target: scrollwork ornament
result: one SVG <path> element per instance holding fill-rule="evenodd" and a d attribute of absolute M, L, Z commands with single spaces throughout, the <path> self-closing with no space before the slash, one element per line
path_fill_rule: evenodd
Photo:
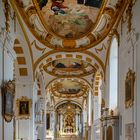
<path fill-rule="evenodd" d="M 127 22 L 128 26 L 127 24 L 128 30 L 127 34 L 128 33 L 130 33 L 132 29 L 132 18 L 133 16 L 132 9 L 135 4 L 137 0 L 130 0 L 130 2 L 127 9 L 126 10 L 126 14 L 124 18 L 122 15 L 122 24 L 126 22 L 127 20 Z"/>
<path fill-rule="evenodd" d="M 10 32 L 10 28 L 9 30 L 10 26 L 10 23 L 9 25 L 10 19 L 10 6 L 8 0 L 3 0 L 4 4 L 4 6 L 5 10 L 4 8 L 5 17 L 6 21 L 5 22 L 6 32 Z"/>

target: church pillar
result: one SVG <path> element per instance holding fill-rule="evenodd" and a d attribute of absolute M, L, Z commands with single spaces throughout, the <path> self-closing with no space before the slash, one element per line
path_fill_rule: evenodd
<path fill-rule="evenodd" d="M 80 114 L 78 114 L 78 129 L 79 131 L 80 121 Z"/>
<path fill-rule="evenodd" d="M 77 111 L 75 116 L 76 124 L 76 133 L 78 130 L 78 116 Z"/>
<path fill-rule="evenodd" d="M 58 114 L 58 124 L 59 128 L 58 126 L 59 129 L 58 129 L 60 132 L 60 114 Z"/>
<path fill-rule="evenodd" d="M 61 111 L 60 118 L 60 130 L 62 133 L 63 123 L 63 116 Z"/>
<path fill-rule="evenodd" d="M 106 100 L 104 100 L 105 96 L 104 98 L 105 92 L 105 85 L 103 81 L 100 87 L 100 89 L 102 97 L 100 98 L 102 98 L 101 101 L 102 99 L 101 103 L 102 101 L 101 106 L 101 118 L 104 114 L 105 101 L 104 103 L 102 102 Z M 104 123 L 102 121 L 101 123 L 100 136 L 101 140 L 105 140 L 105 137 L 106 125 L 102 124 Z"/>

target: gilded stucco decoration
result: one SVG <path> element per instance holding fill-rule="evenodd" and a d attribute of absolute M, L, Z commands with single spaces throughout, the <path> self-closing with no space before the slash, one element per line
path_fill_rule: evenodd
<path fill-rule="evenodd" d="M 56 80 L 51 83 L 48 87 L 47 89 L 50 91 L 48 92 L 53 94 L 53 96 L 58 97 L 70 99 L 71 98 L 76 98 L 80 97 L 84 95 L 84 96 L 86 95 L 89 88 L 89 87 L 85 81 L 84 83 L 84 81 L 77 78 L 63 78 Z"/>
<path fill-rule="evenodd" d="M 126 10 L 124 15 L 126 16 L 122 16 L 122 22 L 121 20 L 122 24 L 126 22 L 127 22 L 127 24 L 128 32 L 126 33 L 130 33 L 132 30 L 132 18 L 133 16 L 132 11 L 134 4 L 135 6 L 136 0 L 130 0 L 130 2 Z"/>
<path fill-rule="evenodd" d="M 125 107 L 128 108 L 133 106 L 134 98 L 134 88 L 135 76 L 135 72 L 132 70 L 130 68 L 126 75 L 125 84 Z"/>
<path fill-rule="evenodd" d="M 16 116 L 18 119 L 29 119 L 31 116 L 31 111 L 32 103 L 32 99 L 30 99 L 26 96 L 23 96 L 19 98 L 16 100 L 17 109 Z"/>
<path fill-rule="evenodd" d="M 60 59 L 54 60 L 44 65 L 43 66 L 43 70 L 48 73 L 55 76 L 59 77 L 61 76 L 65 77 L 80 76 L 84 76 L 89 75 L 96 72 L 97 70 L 97 68 L 91 64 L 86 61 L 80 60 L 81 59 L 69 58 L 62 58 L 64 59 Z"/>
<path fill-rule="evenodd" d="M 6 19 L 5 24 L 6 32 L 10 32 L 10 22 L 9 24 L 10 20 L 10 6 L 8 0 L 4 0 L 3 3 L 4 1 L 4 6 L 5 10 L 4 8 L 5 16 L 5 21 Z"/>
<path fill-rule="evenodd" d="M 110 6 L 108 1 L 106 0 L 101 1 L 101 0 L 96 3 L 92 5 L 84 3 L 80 4 L 75 0 L 69 2 L 65 1 L 61 1 L 61 5 L 60 3 L 56 10 L 54 7 L 54 3 L 57 3 L 57 1 L 46 1 L 46 3 L 41 3 L 41 1 L 33 0 L 21 1 L 23 0 L 19 0 L 17 1 L 11 2 L 16 5 L 24 20 L 27 24 L 31 32 L 36 36 L 38 40 L 46 46 L 57 50 L 70 51 L 78 51 L 93 47 L 94 46 L 101 42 L 106 36 L 117 21 L 116 19 L 119 18 L 119 13 L 123 12 L 123 8 L 126 4 L 125 2 L 121 3 L 117 3 L 117 7 L 116 5 L 112 6 Z M 61 20 L 62 16 L 65 20 Z M 90 13 L 95 13 L 93 14 Z"/>
<path fill-rule="evenodd" d="M 50 51 L 43 55 L 35 62 L 34 67 L 35 72 L 38 71 L 44 71 L 48 74 L 53 75 L 51 76 L 56 76 L 60 78 L 61 77 L 66 77 L 66 76 L 70 77 L 75 76 L 80 77 L 87 76 L 91 74 L 96 73 L 97 70 L 101 71 L 103 77 L 104 73 L 104 65 L 102 61 L 94 54 L 88 51 L 86 51 L 83 53 L 65 53 L 57 51 Z M 58 62 L 60 61 L 64 61 L 68 63 L 67 65 L 69 65 L 69 63 L 76 63 L 77 65 L 72 68 L 70 68 L 70 66 L 62 68 L 57 68 L 51 63 Z M 79 65 L 79 68 L 76 66 Z"/>

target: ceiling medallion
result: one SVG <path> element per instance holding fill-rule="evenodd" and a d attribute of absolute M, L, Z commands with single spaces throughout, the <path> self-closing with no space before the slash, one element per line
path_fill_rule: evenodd
<path fill-rule="evenodd" d="M 96 72 L 97 70 L 96 68 L 89 63 L 85 61 L 77 59 L 71 58 L 63 58 L 65 59 L 61 59 L 55 60 L 44 65 L 43 67 L 44 71 L 50 74 L 51 75 L 59 77 L 68 77 L 79 76 L 77 77 L 86 76 Z"/>

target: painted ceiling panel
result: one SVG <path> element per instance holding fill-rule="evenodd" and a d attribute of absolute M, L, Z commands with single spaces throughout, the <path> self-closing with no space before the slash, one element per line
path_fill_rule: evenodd
<path fill-rule="evenodd" d="M 93 0 L 95 1 L 89 0 L 34 0 L 25 0 L 27 1 L 21 0 L 16 0 L 18 1 L 14 1 L 14 2 L 23 18 L 25 22 L 28 26 L 30 30 L 40 42 L 44 44 L 47 47 L 59 50 L 66 51 L 78 51 L 83 50 L 94 47 L 96 45 L 101 42 L 108 33 L 112 26 L 113 26 L 113 22 L 115 23 L 113 16 L 117 16 L 118 15 L 117 10 L 114 4 L 110 6 L 108 0 Z"/>

